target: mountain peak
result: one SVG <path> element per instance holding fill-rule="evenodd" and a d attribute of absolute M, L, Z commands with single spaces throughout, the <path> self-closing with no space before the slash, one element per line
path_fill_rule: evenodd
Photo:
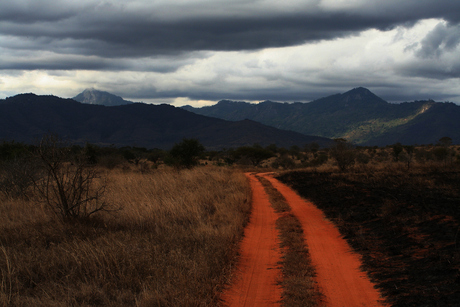
<path fill-rule="evenodd" d="M 81 93 L 72 98 L 79 102 L 87 104 L 97 104 L 101 105 L 110 106 L 124 105 L 133 103 L 133 102 L 125 100 L 121 97 L 104 91 L 97 90 L 93 88 L 88 88 Z"/>
<path fill-rule="evenodd" d="M 353 89 L 348 91 L 347 93 L 356 92 L 354 93 L 359 93 L 372 94 L 372 93 L 369 89 L 362 87 L 355 87 L 357 88 L 353 88 Z"/>
<path fill-rule="evenodd" d="M 360 101 L 367 100 L 365 101 L 383 102 L 387 103 L 386 102 L 366 88 L 362 87 L 357 87 L 341 95 L 342 97 L 346 102 L 355 100 L 356 101 Z"/>

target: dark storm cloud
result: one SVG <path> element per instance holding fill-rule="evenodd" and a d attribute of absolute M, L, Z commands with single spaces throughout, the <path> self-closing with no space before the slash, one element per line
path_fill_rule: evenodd
<path fill-rule="evenodd" d="M 186 97 L 193 100 L 218 100 L 222 99 L 247 100 L 306 101 L 345 91 L 358 86 L 368 87 L 386 99 L 398 101 L 417 93 L 442 92 L 460 98 L 457 90 L 460 73 L 460 61 L 456 55 L 460 48 L 460 0 L 291 0 L 282 2 L 275 0 L 81 0 L 0 0 L 0 91 L 4 95 L 18 91 L 29 92 L 32 88 L 41 91 L 72 91 L 95 85 L 100 88 L 135 100 Z M 287 47 L 301 45 L 297 48 L 266 49 L 270 47 Z M 70 74 L 60 77 L 53 72 Z M 24 75 L 14 76 L 15 70 Z M 363 32 L 372 29 L 382 30 Z"/>
<path fill-rule="evenodd" d="M 94 56 L 88 57 L 84 57 L 76 55 L 60 55 L 50 54 L 36 55 L 32 53 L 28 56 L 24 53 L 22 54 L 26 55 L 19 58 L 0 58 L 0 70 L 83 70 L 106 71 L 145 71 L 161 73 L 168 73 L 173 72 L 184 65 L 193 63 L 195 59 L 200 57 L 199 55 L 195 56 L 191 55 L 189 57 L 179 56 L 173 59 L 169 57 L 151 58 L 146 59 L 106 58 Z"/>
<path fill-rule="evenodd" d="M 68 3 L 60 1 L 43 1 L 39 0 L 35 1 L 28 1 L 18 0 L 16 1 L 2 1 L 0 4 L 0 21 L 4 22 L 7 21 L 13 22 L 17 24 L 33 24 L 37 22 L 54 22 L 65 19 L 78 14 L 77 9 L 71 2 Z"/>
<path fill-rule="evenodd" d="M 460 43 L 460 25 L 453 25 L 440 23 L 421 41 L 421 48 L 417 51 L 417 55 L 425 58 L 434 57 L 439 57 L 445 52 L 451 51 L 455 49 Z"/>
<path fill-rule="evenodd" d="M 410 25 L 423 18 L 442 18 L 455 24 L 460 20 L 460 2 L 449 0 L 370 1 L 357 8 L 348 10 L 321 7 L 318 1 L 314 4 L 308 4 L 304 10 L 277 12 L 261 5 L 259 10 L 253 10 L 245 14 L 227 14 L 221 11 L 217 14 L 208 14 L 202 2 L 194 8 L 193 3 L 183 7 L 176 5 L 164 5 L 159 8 L 129 9 L 124 5 L 84 2 L 77 4 L 59 1 L 18 1 L 0 2 L 0 34 L 22 38 L 38 49 L 64 54 L 96 55 L 103 57 L 141 57 L 162 54 L 173 54 L 201 50 L 247 50 L 295 45 L 310 41 L 327 40 L 356 34 L 363 30 L 374 28 L 384 30 L 390 29 L 398 25 Z M 206 8 L 212 7 L 213 3 L 209 1 Z M 240 2 L 249 5 L 253 2 Z M 183 10 L 191 10 L 190 14 Z"/>
<path fill-rule="evenodd" d="M 421 77 L 436 80 L 444 80 L 454 78 L 460 78 L 460 62 L 440 62 L 435 59 L 429 62 L 422 65 L 418 63 L 407 63 L 401 67 L 397 70 L 401 75 L 411 77 Z"/>

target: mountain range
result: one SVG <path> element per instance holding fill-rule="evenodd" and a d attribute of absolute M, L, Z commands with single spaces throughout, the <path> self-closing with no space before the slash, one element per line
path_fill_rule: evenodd
<path fill-rule="evenodd" d="M 301 146 L 314 142 L 324 146 L 330 145 L 333 138 L 344 138 L 356 144 L 385 146 L 399 142 L 406 145 L 435 143 L 443 137 L 450 137 L 454 144 L 460 144 L 460 106 L 452 103 L 441 103 L 430 100 L 409 102 L 398 104 L 388 103 L 367 89 L 359 87 L 342 94 L 331 95 L 308 103 L 283 103 L 267 101 L 256 104 L 246 102 L 223 100 L 212 106 L 197 108 L 186 106 L 179 108 L 168 105 L 156 105 L 132 102 L 115 95 L 89 88 L 70 100 L 54 96 L 40 96 L 33 94 L 21 94 L 0 101 L 0 139 L 31 143 L 36 141 L 45 133 L 55 133 L 72 142 L 82 144 L 88 142 L 101 145 L 132 146 L 168 149 L 184 138 L 196 138 L 209 149 L 232 148 L 256 144 L 264 146 L 271 144 L 287 148 L 293 145 Z"/>
<path fill-rule="evenodd" d="M 33 94 L 20 94 L 0 101 L 0 140 L 4 140 L 31 143 L 37 142 L 45 133 L 53 133 L 72 143 L 83 144 L 87 142 L 98 145 L 131 146 L 154 148 L 169 149 L 184 138 L 196 138 L 208 149 L 236 148 L 242 146 L 251 146 L 257 143 L 263 146 L 274 144 L 280 147 L 288 148 L 293 145 L 303 146 L 315 142 L 325 147 L 333 141 L 322 137 L 309 136 L 296 132 L 282 130 L 261 124 L 251 120 L 229 121 L 200 115 L 168 105 L 158 105 L 135 103 L 113 106 L 80 103 L 72 99 L 66 99 L 54 96 L 40 96 Z"/>
<path fill-rule="evenodd" d="M 453 103 L 443 103 L 430 100 L 409 102 L 397 104 L 387 102 L 365 88 L 359 87 L 342 94 L 333 95 L 305 103 L 283 103 L 267 101 L 256 104 L 246 102 L 225 100 L 219 101 L 216 105 L 199 108 L 184 105 L 183 109 L 203 115 L 234 121 L 248 119 L 281 129 L 296 131 L 308 135 L 315 135 L 330 138 L 344 138 L 351 142 L 361 145 L 372 145 L 383 146 L 399 142 L 406 145 L 435 143 L 442 137 L 450 137 L 456 145 L 460 143 L 460 106 Z"/>

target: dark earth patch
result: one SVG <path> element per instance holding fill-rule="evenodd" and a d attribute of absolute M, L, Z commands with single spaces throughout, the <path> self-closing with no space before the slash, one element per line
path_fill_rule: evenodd
<path fill-rule="evenodd" d="M 297 190 L 300 195 L 314 202 L 338 227 L 351 246 L 363 257 L 364 268 L 388 300 L 394 306 L 458 306 L 460 299 L 460 172 L 410 172 L 401 170 L 388 172 L 344 173 L 295 171 L 284 174 L 276 178 Z"/>

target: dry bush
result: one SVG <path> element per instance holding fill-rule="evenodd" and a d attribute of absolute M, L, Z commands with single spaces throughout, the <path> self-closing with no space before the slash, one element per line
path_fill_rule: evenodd
<path fill-rule="evenodd" d="M 0 202 L 0 306 L 212 306 L 218 304 L 219 292 L 230 277 L 232 264 L 236 261 L 238 242 L 242 235 L 250 210 L 250 189 L 246 178 L 241 173 L 222 168 L 197 168 L 193 170 L 175 171 L 159 171 L 148 174 L 112 170 L 109 174 L 106 201 L 117 206 L 123 206 L 123 210 L 115 213 L 99 212 L 90 219 L 57 224 L 53 217 L 45 214 L 43 209 L 28 201 L 11 200 Z"/>
<path fill-rule="evenodd" d="M 71 147 L 55 135 L 45 135 L 40 142 L 34 154 L 37 166 L 41 168 L 41 175 L 32 177 L 33 184 L 39 200 L 43 203 L 47 205 L 50 210 L 63 220 L 84 219 L 100 211 L 107 211 L 109 209 L 103 198 L 105 191 L 105 181 L 100 171 L 89 163 L 89 156 L 82 154 L 73 157 Z"/>

